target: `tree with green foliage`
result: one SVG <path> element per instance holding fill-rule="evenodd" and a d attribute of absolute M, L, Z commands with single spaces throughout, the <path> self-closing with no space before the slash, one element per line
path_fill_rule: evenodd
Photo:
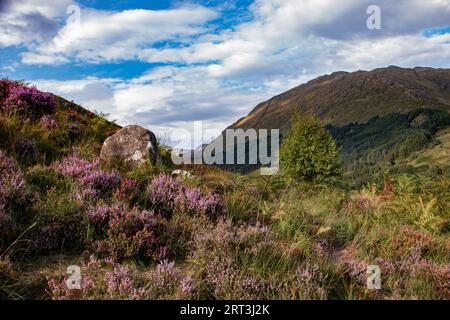
<path fill-rule="evenodd" d="M 342 171 L 334 139 L 322 126 L 319 120 L 312 117 L 305 117 L 295 113 L 291 129 L 287 136 L 283 140 L 280 152 L 280 165 L 286 175 L 292 178 L 307 181 L 320 181 L 327 177 L 341 174 Z"/>

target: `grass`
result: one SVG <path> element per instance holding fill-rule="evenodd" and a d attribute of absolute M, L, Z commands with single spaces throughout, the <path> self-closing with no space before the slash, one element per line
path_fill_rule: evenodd
<path fill-rule="evenodd" d="M 375 174 L 360 188 L 351 188 L 339 178 L 329 179 L 321 183 L 308 183 L 289 179 L 283 175 L 267 177 L 255 173 L 242 175 L 207 166 L 187 166 L 179 168 L 191 172 L 194 177 L 180 180 L 183 188 L 200 188 L 203 195 L 215 193 L 219 195 L 225 210 L 219 217 L 196 213 L 186 214 L 181 206 L 175 206 L 166 218 L 159 215 L 159 208 L 149 200 L 150 184 L 160 174 L 169 175 L 174 168 L 167 160 L 160 165 L 147 164 L 137 169 L 126 168 L 119 163 L 107 168 L 103 166 L 101 173 L 118 171 L 122 180 L 132 179 L 134 190 L 128 190 L 121 184 L 93 198 L 84 197 L 82 191 L 88 189 L 79 179 L 58 173 L 52 164 L 74 152 L 81 158 L 91 161 L 96 159 L 103 140 L 118 127 L 97 116 L 88 114 L 58 98 L 55 118 L 63 129 L 70 124 L 80 126 L 80 135 L 70 137 L 64 129 L 51 132 L 43 129 L 39 123 L 0 113 L 0 148 L 15 160 L 24 176 L 24 190 L 18 189 L 13 210 L 6 206 L 5 212 L 15 224 L 11 226 L 0 219 L 0 298 L 11 299 L 330 299 L 449 299 L 448 266 L 450 259 L 450 179 L 445 170 L 435 175 L 421 174 L 420 170 L 392 173 L 393 194 L 383 193 L 383 177 Z M 440 143 L 407 159 L 411 167 L 448 163 L 439 152 L 449 143 L 449 131 L 441 131 L 436 135 Z M 95 221 L 89 219 L 91 213 L 116 206 L 128 214 L 122 221 L 119 215 L 98 232 Z M 65 287 L 66 267 L 72 264 L 81 266 L 84 281 L 82 290 L 70 291 Z M 23 137 L 36 140 L 36 153 L 32 159 L 25 159 L 13 149 L 16 140 Z M 382 270 L 382 290 L 369 290 L 366 286 L 366 267 L 375 264 Z M 141 227 L 144 220 L 150 216 L 155 219 Z M 170 149 L 162 147 L 165 159 Z"/>

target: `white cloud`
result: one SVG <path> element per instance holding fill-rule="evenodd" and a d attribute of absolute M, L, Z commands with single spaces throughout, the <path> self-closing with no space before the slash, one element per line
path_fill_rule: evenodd
<path fill-rule="evenodd" d="M 83 105 L 109 113 L 122 124 L 139 123 L 161 134 L 175 128 L 188 127 L 193 120 L 204 120 L 206 129 L 219 131 L 245 114 L 259 102 L 320 75 L 340 70 L 349 71 L 366 70 L 393 64 L 406 67 L 421 66 L 450 67 L 450 35 L 440 35 L 429 38 L 422 35 L 424 30 L 446 26 L 450 20 L 450 0 L 381 0 L 376 2 L 382 9 L 382 30 L 368 30 L 366 26 L 367 8 L 373 0 L 349 0 L 338 2 L 334 0 L 256 0 L 250 8 L 253 18 L 225 30 L 211 30 L 209 23 L 217 17 L 219 11 L 199 6 L 184 6 L 166 10 L 132 10 L 109 12 L 83 8 L 80 25 L 64 25 L 50 38 L 41 39 L 22 55 L 22 62 L 28 64 L 87 63 L 96 63 L 127 60 L 136 60 L 167 64 L 132 79 L 107 79 L 89 78 L 71 81 L 38 82 L 49 90 L 71 98 Z M 38 9 L 43 16 L 49 17 L 61 14 L 61 10 L 52 12 Z M 4 40 L 0 35 L 0 45 L 17 40 Z"/>
<path fill-rule="evenodd" d="M 199 6 L 185 6 L 174 9 L 162 10 L 128 10 L 117 12 L 111 12 L 88 9 L 82 9 L 79 22 L 73 23 L 67 23 L 59 30 L 57 35 L 50 41 L 31 49 L 38 54 L 31 56 L 37 58 L 34 62 L 29 55 L 24 55 L 24 62 L 38 64 L 46 61 L 41 57 L 48 54 L 48 63 L 54 63 L 53 57 L 63 56 L 74 60 L 94 63 L 108 61 L 133 60 L 141 49 L 161 41 L 171 41 L 182 42 L 207 30 L 203 25 L 208 21 L 215 18 L 216 14 L 213 10 Z"/>
<path fill-rule="evenodd" d="M 47 0 L 3 0 L 0 4 L 0 48 L 5 47 L 19 45 L 29 45 L 46 41 L 50 41 L 57 32 L 59 27 L 56 19 L 64 15 L 68 6 L 74 3 L 70 0 L 61 0 L 57 1 Z"/>

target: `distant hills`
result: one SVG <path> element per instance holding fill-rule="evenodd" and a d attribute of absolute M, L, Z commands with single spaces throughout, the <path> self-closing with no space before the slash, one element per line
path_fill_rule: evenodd
<path fill-rule="evenodd" d="M 417 68 L 407 69 L 392 66 L 371 71 L 339 72 L 317 78 L 259 104 L 247 115 L 227 128 L 232 129 L 244 129 L 255 128 L 280 129 L 282 136 L 288 133 L 291 123 L 293 112 L 316 116 L 322 119 L 324 125 L 335 138 L 347 175 L 361 182 L 370 180 L 370 176 L 389 169 L 395 172 L 431 172 L 435 174 L 450 173 L 450 164 L 445 161 L 430 161 L 431 168 L 426 161 L 420 161 L 421 165 L 413 159 L 417 154 L 436 154 L 427 150 L 442 142 L 437 137 L 450 126 L 450 69 Z M 231 168 L 245 173 L 253 170 L 256 166 L 242 165 Z"/>
<path fill-rule="evenodd" d="M 376 69 L 372 71 L 342 72 L 337 72 L 317 78 L 259 104 L 246 116 L 233 123 L 229 128 L 279 128 L 283 134 L 290 128 L 292 111 L 299 111 L 304 114 L 312 114 L 321 118 L 327 124 L 339 127 L 352 123 L 367 123 L 371 118 L 378 116 L 382 117 L 394 113 L 405 113 L 422 108 L 429 108 L 450 111 L 450 69 L 417 68 L 407 69 L 392 66 L 387 68 Z"/>

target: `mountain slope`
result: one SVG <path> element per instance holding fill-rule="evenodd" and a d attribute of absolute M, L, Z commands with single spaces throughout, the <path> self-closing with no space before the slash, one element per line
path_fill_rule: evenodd
<path fill-rule="evenodd" d="M 42 92 L 32 87 L 27 86 L 22 83 L 3 79 L 0 83 L 0 149 L 15 157 L 24 166 L 33 165 L 37 163 L 48 164 L 75 151 L 93 157 L 97 155 L 105 138 L 117 131 L 120 127 L 114 123 L 108 121 L 101 116 L 91 112 L 74 103 L 52 94 Z"/>
<path fill-rule="evenodd" d="M 415 154 L 432 147 L 436 142 L 435 133 L 450 126 L 450 69 L 440 69 L 424 68 L 404 69 L 392 66 L 387 68 L 350 73 L 344 72 L 337 72 L 330 75 L 323 76 L 290 90 L 256 106 L 249 114 L 229 127 L 233 129 L 265 128 L 270 129 L 275 128 L 280 129 L 282 137 L 289 131 L 293 111 L 318 116 L 335 139 L 338 147 L 344 168 L 353 181 L 359 184 L 388 169 L 399 172 L 407 172 L 417 171 L 415 167 L 404 162 Z M 259 166 L 245 164 L 228 166 L 234 171 L 250 172 Z M 430 173 L 443 171 L 447 172 L 445 166 L 437 164 L 441 168 L 436 171 L 434 163 L 430 168 Z"/>
<path fill-rule="evenodd" d="M 325 123 L 340 127 L 353 122 L 365 123 L 375 116 L 383 116 L 393 113 L 404 113 L 421 108 L 430 108 L 450 111 L 450 69 L 441 69 L 423 68 L 405 69 L 391 66 L 387 68 L 377 69 L 369 72 L 361 71 L 352 73 L 338 72 L 318 78 L 292 89 L 256 106 L 246 117 L 242 118 L 228 128 L 279 128 L 283 134 L 290 128 L 291 112 L 296 110 L 302 113 L 318 115 Z"/>

